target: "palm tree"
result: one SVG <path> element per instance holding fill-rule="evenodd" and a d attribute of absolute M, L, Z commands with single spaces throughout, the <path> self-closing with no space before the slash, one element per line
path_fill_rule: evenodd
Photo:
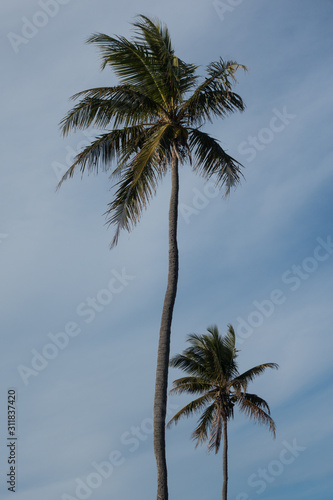
<path fill-rule="evenodd" d="M 177 423 L 181 417 L 187 417 L 193 413 L 204 410 L 192 435 L 193 439 L 197 441 L 196 447 L 208 439 L 208 451 L 214 450 L 218 453 L 223 436 L 223 478 L 222 499 L 227 500 L 228 468 L 228 449 L 227 422 L 234 417 L 234 406 L 237 405 L 240 411 L 255 421 L 267 425 L 275 438 L 275 424 L 270 415 L 270 410 L 267 402 L 258 396 L 247 392 L 247 386 L 256 376 L 262 374 L 266 368 L 279 368 L 276 363 L 267 363 L 256 366 L 239 375 L 236 359 L 238 351 L 235 347 L 235 335 L 233 327 L 229 325 L 227 334 L 223 337 L 220 336 L 217 326 L 208 327 L 208 334 L 200 335 L 193 334 L 188 336 L 189 347 L 182 354 L 178 354 L 170 360 L 170 366 L 183 370 L 190 375 L 174 381 L 171 393 L 186 393 L 200 395 L 199 397 L 185 406 L 172 418 L 168 424 Z"/>
<path fill-rule="evenodd" d="M 117 244 L 120 231 L 125 228 L 129 232 L 139 221 L 143 210 L 155 193 L 159 181 L 170 169 L 172 182 L 169 213 L 169 262 L 168 279 L 160 327 L 154 406 L 154 447 L 158 472 L 158 500 L 167 500 L 167 474 L 165 452 L 165 428 L 171 324 L 177 288 L 178 273 L 177 222 L 178 217 L 179 165 L 189 161 L 195 171 L 206 179 L 214 179 L 218 187 L 225 188 L 227 194 L 239 181 L 241 176 L 241 165 L 224 151 L 217 140 L 200 129 L 203 124 L 215 117 L 223 117 L 237 110 L 245 110 L 241 97 L 232 91 L 236 69 L 245 67 L 234 62 L 220 60 L 207 65 L 205 77 L 200 79 L 196 74 L 197 66 L 185 62 L 175 56 L 167 26 L 141 15 L 134 24 L 135 33 L 132 41 L 120 36 L 112 37 L 100 33 L 92 35 L 86 42 L 96 44 L 102 54 L 102 69 L 109 65 L 120 79 L 120 84 L 112 87 L 93 88 L 74 95 L 73 99 L 78 101 L 61 122 L 63 135 L 92 126 L 106 131 L 95 138 L 90 145 L 80 152 L 59 183 L 58 187 L 78 170 L 83 174 L 86 170 L 97 173 L 100 167 L 110 172 L 110 180 L 115 180 L 116 192 L 106 212 L 107 223 L 115 226 L 115 232 L 111 247 Z"/>

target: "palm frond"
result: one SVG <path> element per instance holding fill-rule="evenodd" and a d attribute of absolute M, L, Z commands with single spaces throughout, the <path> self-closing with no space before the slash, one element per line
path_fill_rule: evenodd
<path fill-rule="evenodd" d="M 200 358 L 198 359 L 203 359 L 203 363 L 200 367 L 201 376 L 212 381 L 215 380 L 217 384 L 223 375 L 220 364 L 219 359 L 209 337 L 210 336 L 202 335 L 202 347 L 193 346 L 187 349 L 187 355 L 193 357 L 197 358 L 199 353 Z"/>
<path fill-rule="evenodd" d="M 157 183 L 166 172 L 167 168 L 167 162 L 170 161 L 171 155 L 170 144 L 171 146 L 170 135 L 172 128 L 169 124 L 164 124 L 152 127 L 147 138 L 137 154 L 134 157 L 129 165 L 123 168 L 122 177 L 118 184 L 118 188 L 113 201 L 107 206 L 109 207 L 105 215 L 107 216 L 107 224 L 114 224 L 116 228 L 115 234 L 110 247 L 112 247 L 117 244 L 120 232 L 123 228 L 129 231 L 135 226 L 140 219 L 143 209 L 147 207 L 148 202 L 155 193 L 157 187 Z"/>
<path fill-rule="evenodd" d="M 266 363 L 264 364 L 258 365 L 248 370 L 234 378 L 235 379 L 231 382 L 233 386 L 237 386 L 242 387 L 245 392 L 249 382 L 252 382 L 255 378 L 263 373 L 267 368 L 271 368 L 278 369 L 278 364 L 274 363 Z"/>
<path fill-rule="evenodd" d="M 202 337 L 204 339 L 207 351 L 207 364 L 211 367 L 210 372 L 219 383 L 225 385 L 230 378 L 238 374 L 237 363 L 236 365 L 235 358 L 234 345 L 231 338 L 232 332 L 229 324 L 229 330 L 226 336 L 222 337 L 219 333 L 217 326 L 213 325 L 206 329 L 211 335 L 204 334 Z"/>
<path fill-rule="evenodd" d="M 220 337 L 219 331 L 217 325 L 209 325 L 211 326 L 207 327 L 207 331 L 211 334 L 212 338 L 218 340 Z"/>
<path fill-rule="evenodd" d="M 133 24 L 138 29 L 137 34 L 137 38 L 138 42 L 148 47 L 152 58 L 156 61 L 159 66 L 159 72 L 164 75 L 164 92 L 168 97 L 170 104 L 175 101 L 179 101 L 180 97 L 188 91 L 193 86 L 197 79 L 195 71 L 198 67 L 192 64 L 188 64 L 176 57 L 172 46 L 169 32 L 166 25 L 162 24 L 156 19 L 152 20 L 145 16 L 141 15 L 139 17 L 140 21 Z"/>
<path fill-rule="evenodd" d="M 158 20 L 152 20 L 145 16 L 140 15 L 138 21 L 134 25 L 137 35 L 136 39 L 139 43 L 147 48 L 148 52 L 158 69 L 158 73 L 162 72 L 164 77 L 163 88 L 163 94 L 173 94 L 177 85 L 175 78 L 174 66 L 177 64 L 177 59 L 174 54 L 174 50 L 171 43 L 169 32 L 166 26 L 161 24 Z M 167 91 L 168 88 L 170 92 Z"/>
<path fill-rule="evenodd" d="M 173 423 L 177 424 L 181 417 L 187 417 L 194 413 L 198 411 L 204 406 L 207 404 L 207 403 L 211 398 L 209 394 L 206 394 L 202 396 L 193 401 L 188 404 L 183 408 L 176 413 L 168 423 L 167 425 L 168 429 Z"/>
<path fill-rule="evenodd" d="M 271 417 L 269 407 L 267 403 L 261 398 L 253 394 L 246 393 L 237 398 L 236 402 L 241 412 L 251 419 L 258 423 L 266 425 L 273 434 L 274 438 L 276 435 L 276 428 L 275 423 Z M 267 411 L 263 410 L 264 407 Z"/>
<path fill-rule="evenodd" d="M 197 377 L 185 377 L 177 379 L 173 382 L 173 387 L 170 391 L 170 393 L 177 393 L 179 394 L 184 393 L 188 393 L 193 394 L 206 392 L 212 390 L 212 384 L 203 378 Z"/>
<path fill-rule="evenodd" d="M 217 405 L 215 405 L 216 409 L 215 411 L 214 418 L 211 423 L 210 434 L 208 446 L 208 451 L 212 451 L 214 448 L 216 455 L 218 452 L 220 447 L 223 425 L 223 419 L 222 414 L 220 410 Z"/>
<path fill-rule="evenodd" d="M 240 68 L 246 70 L 246 67 L 233 61 L 225 61 L 221 58 L 218 62 L 213 62 L 207 66 L 207 71 L 208 75 L 202 84 L 198 86 L 194 92 L 183 105 L 180 113 L 180 117 L 187 120 L 189 125 L 200 125 L 203 121 L 207 119 L 211 121 L 213 116 L 223 117 L 237 110 L 243 111 L 245 106 L 240 96 L 232 91 L 232 84 L 230 80 L 236 82 L 235 74 L 236 70 Z"/>
<path fill-rule="evenodd" d="M 58 185 L 57 188 L 67 179 L 72 177 L 78 168 L 82 175 L 87 167 L 89 172 L 93 171 L 97 174 L 100 166 L 105 170 L 109 170 L 114 159 L 120 160 L 118 162 L 117 172 L 122 167 L 125 154 L 125 159 L 137 152 L 141 145 L 144 135 L 144 130 L 142 126 L 134 126 L 119 130 L 115 129 L 98 137 L 88 146 L 76 156 L 74 162 L 63 176 Z"/>
<path fill-rule="evenodd" d="M 209 406 L 205 409 L 199 420 L 198 426 L 197 426 L 192 434 L 192 439 L 197 441 L 196 448 L 199 444 L 203 444 L 208 438 L 208 434 L 210 431 L 211 425 L 214 419 L 216 411 L 216 407 L 215 402 Z"/>
<path fill-rule="evenodd" d="M 101 33 L 96 33 L 88 38 L 87 43 L 96 43 L 101 52 L 102 56 L 102 70 L 106 65 L 110 65 L 119 78 L 122 84 L 136 85 L 138 89 L 144 88 L 147 95 L 166 110 L 167 106 L 166 97 L 163 92 L 163 82 L 162 75 L 156 71 L 157 62 L 149 54 L 146 47 L 135 42 L 131 42 L 124 37 L 120 37 L 114 38 Z"/>
<path fill-rule="evenodd" d="M 188 373 L 195 375 L 199 375 L 205 372 L 206 359 L 205 358 L 205 343 L 203 338 L 204 337 L 196 334 L 189 334 L 187 337 L 186 342 L 190 344 L 190 346 L 184 350 L 183 354 L 174 356 L 170 361 L 170 366 L 182 369 Z"/>
<path fill-rule="evenodd" d="M 238 366 L 236 361 L 237 353 L 238 352 L 235 346 L 236 339 L 234 330 L 232 325 L 228 325 L 228 329 L 226 335 L 222 337 L 221 342 L 224 348 L 222 349 L 223 357 L 221 357 L 221 363 L 226 366 L 225 377 L 229 380 L 239 375 Z"/>
<path fill-rule="evenodd" d="M 190 130 L 189 139 L 189 145 L 196 162 L 193 169 L 206 179 L 215 178 L 216 184 L 219 188 L 224 186 L 226 191 L 226 195 L 228 195 L 232 187 L 233 187 L 240 182 L 240 177 L 243 175 L 240 169 L 242 165 L 223 150 L 218 141 L 207 134 L 197 129 Z"/>
<path fill-rule="evenodd" d="M 269 406 L 267 402 L 262 398 L 255 394 L 247 393 L 247 392 L 241 394 L 241 398 L 243 398 L 249 401 L 258 407 L 266 411 L 269 416 L 271 414 Z"/>
<path fill-rule="evenodd" d="M 235 347 L 236 340 L 235 333 L 233 326 L 229 324 L 228 329 L 226 334 L 223 338 L 223 343 L 227 348 L 233 355 L 233 357 L 236 357 L 237 353 L 237 351 Z"/>
<path fill-rule="evenodd" d="M 200 375 L 204 370 L 204 359 L 200 353 L 196 352 L 190 348 L 181 355 L 176 355 L 170 359 L 170 366 L 172 367 L 181 369 L 187 373 L 194 375 Z"/>
<path fill-rule="evenodd" d="M 161 110 L 158 104 L 134 87 L 127 85 L 122 85 L 114 87 L 109 87 L 95 88 L 80 92 L 72 96 L 72 100 L 81 99 L 68 113 L 60 123 L 61 130 L 64 136 L 73 130 L 84 129 L 93 126 L 103 129 L 111 124 L 115 129 L 120 125 L 125 127 L 145 123 L 150 123 L 156 120 Z"/>

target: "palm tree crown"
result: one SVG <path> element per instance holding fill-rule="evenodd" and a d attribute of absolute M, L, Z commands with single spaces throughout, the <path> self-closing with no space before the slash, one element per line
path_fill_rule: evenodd
<path fill-rule="evenodd" d="M 173 357 L 170 362 L 170 366 L 183 369 L 189 376 L 175 380 L 171 392 L 178 393 L 201 394 L 198 398 L 188 404 L 177 413 L 170 421 L 168 425 L 178 422 L 180 418 L 198 411 L 204 410 L 192 435 L 193 439 L 197 441 L 197 445 L 209 439 L 208 449 L 213 450 L 217 453 L 220 447 L 223 425 L 223 421 L 227 421 L 233 418 L 235 405 L 247 416 L 260 423 L 267 425 L 275 437 L 275 424 L 270 415 L 270 410 L 267 402 L 258 396 L 247 392 L 248 383 L 264 372 L 266 368 L 278 368 L 277 363 L 267 363 L 256 366 L 239 375 L 236 359 L 238 351 L 235 347 L 235 335 L 233 327 L 229 325 L 228 331 L 224 337 L 220 336 L 217 326 L 208 328 L 208 334 L 199 336 L 195 334 L 189 335 L 188 340 L 190 346 L 184 352 Z"/>
<path fill-rule="evenodd" d="M 116 230 L 111 246 L 117 244 L 120 229 L 130 230 L 139 220 L 143 210 L 156 190 L 158 182 L 166 173 L 171 162 L 173 149 L 180 163 L 188 160 L 196 171 L 206 179 L 213 177 L 218 186 L 225 186 L 227 193 L 241 178 L 240 164 L 224 151 L 218 141 L 200 129 L 205 122 L 215 117 L 222 117 L 236 110 L 245 110 L 241 97 L 232 91 L 236 69 L 245 67 L 233 61 L 220 60 L 207 65 L 206 76 L 201 82 L 196 74 L 197 66 L 185 62 L 175 56 L 168 30 L 165 26 L 144 16 L 139 16 L 138 21 L 134 23 L 135 35 L 132 42 L 123 37 L 111 37 L 104 34 L 94 34 L 87 41 L 99 47 L 102 57 L 102 69 L 109 65 L 119 78 L 121 84 L 111 87 L 94 88 L 77 93 L 71 98 L 79 101 L 68 113 L 61 122 L 62 131 L 65 136 L 72 130 L 85 129 L 91 126 L 107 130 L 77 155 L 74 162 L 60 181 L 59 186 L 79 168 L 82 174 L 85 170 L 98 172 L 99 166 L 108 171 L 115 159 L 115 165 L 111 172 L 111 178 L 116 179 L 116 194 L 106 213 L 108 223 L 115 225 Z"/>

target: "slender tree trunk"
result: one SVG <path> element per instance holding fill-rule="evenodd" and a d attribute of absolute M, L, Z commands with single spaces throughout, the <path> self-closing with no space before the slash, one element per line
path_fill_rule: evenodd
<path fill-rule="evenodd" d="M 223 441 L 224 439 L 223 446 L 223 479 L 222 496 L 222 500 L 227 500 L 227 494 L 228 472 L 228 446 L 227 425 L 227 421 L 225 418 L 223 421 Z"/>
<path fill-rule="evenodd" d="M 168 500 L 167 474 L 165 438 L 165 427 L 167 400 L 167 391 L 170 345 L 171 323 L 176 295 L 178 278 L 178 269 L 179 265 L 178 260 L 177 233 L 178 205 L 179 180 L 178 173 L 178 160 L 174 145 L 173 147 L 171 165 L 171 180 L 172 184 L 170 201 L 169 216 L 169 259 L 168 280 L 162 314 L 159 339 L 155 389 L 154 412 L 154 448 L 157 466 L 157 500 Z"/>

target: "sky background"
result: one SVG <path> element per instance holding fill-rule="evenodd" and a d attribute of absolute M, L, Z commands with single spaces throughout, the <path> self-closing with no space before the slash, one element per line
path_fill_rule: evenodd
<path fill-rule="evenodd" d="M 215 3 L 205 0 L 112 2 L 104 0 L 15 0 L 1 3 L 1 147 L 0 220 L 1 305 L 0 478 L 1 499 L 8 500 L 13 494 L 7 490 L 7 390 L 15 388 L 17 395 L 17 500 L 131 499 L 142 500 L 155 497 L 156 477 L 152 438 L 152 412 L 158 332 L 167 274 L 167 229 L 170 182 L 167 175 L 139 224 L 130 235 L 123 233 L 116 249 L 108 249 L 113 234 L 103 215 L 113 195 L 107 173 L 71 179 L 56 193 L 56 184 L 75 153 L 88 143 L 91 132 L 60 136 L 58 124 L 71 106 L 70 95 L 88 88 L 114 84 L 117 80 L 110 70 L 101 71 L 97 48 L 83 43 L 92 32 L 131 36 L 131 24 L 138 13 L 158 17 L 168 25 L 178 57 L 198 65 L 203 76 L 205 64 L 223 57 L 247 65 L 248 73 L 239 72 L 236 90 L 246 102 L 246 110 L 205 127 L 244 167 L 244 180 L 227 200 L 184 165 L 180 174 L 179 240 L 180 276 L 173 323 L 171 354 L 183 351 L 188 333 L 204 333 L 209 324 L 217 324 L 222 335 L 230 322 L 237 331 L 240 371 L 264 362 L 277 362 L 281 369 L 268 371 L 248 388 L 268 401 L 278 430 L 275 441 L 266 429 L 253 424 L 237 412 L 229 427 L 229 498 L 233 500 L 331 499 L 333 485 L 332 462 L 332 280 L 333 274 L 332 177 L 332 40 L 333 2 L 329 0 L 229 1 Z M 190 419 L 167 431 L 170 500 L 220 498 L 222 485 L 222 455 L 208 454 L 205 447 L 196 448 L 190 438 L 197 419 Z M 169 417 L 187 401 L 187 397 L 169 397 Z M 170 382 L 181 374 L 172 368 Z"/>

